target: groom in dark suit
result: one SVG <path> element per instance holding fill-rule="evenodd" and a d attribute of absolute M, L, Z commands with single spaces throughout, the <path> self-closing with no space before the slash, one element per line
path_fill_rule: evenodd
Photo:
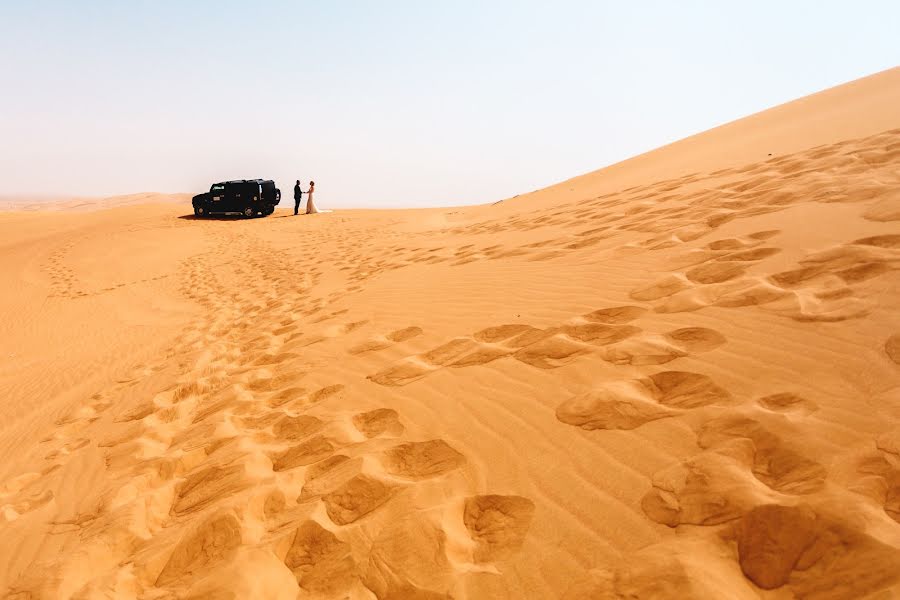
<path fill-rule="evenodd" d="M 294 188 L 294 192 L 295 210 L 294 215 L 298 215 L 299 207 L 301 203 L 303 193 L 300 186 L 300 182 L 298 179 Z"/>

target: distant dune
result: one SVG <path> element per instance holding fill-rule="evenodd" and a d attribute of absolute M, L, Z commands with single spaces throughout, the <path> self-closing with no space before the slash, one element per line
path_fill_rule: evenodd
<path fill-rule="evenodd" d="M 140 194 L 94 201 L 89 210 L 17 210 L 0 213 L 0 398 L 0 598 L 537 598 L 892 598 L 900 595 L 900 69 L 894 69 L 780 106 L 552 187 L 488 206 L 407 211 L 346 211 L 295 217 L 283 206 L 268 218 L 199 220 L 190 215 L 190 197 Z"/>
<path fill-rule="evenodd" d="M 188 203 L 193 195 L 185 193 L 170 194 L 151 192 L 124 195 L 104 197 L 79 197 L 45 196 L 30 197 L 0 196 L 0 209 L 10 211 L 29 211 L 42 210 L 63 211 L 96 210 L 150 203 Z"/>

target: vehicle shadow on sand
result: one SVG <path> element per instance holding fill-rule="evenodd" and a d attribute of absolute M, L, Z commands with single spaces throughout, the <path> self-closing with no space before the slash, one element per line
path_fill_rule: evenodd
<path fill-rule="evenodd" d="M 259 217 L 253 217 L 249 219 L 241 215 L 217 215 L 200 217 L 193 214 L 188 214 L 177 217 L 180 219 L 186 220 L 207 221 L 244 221 Z"/>

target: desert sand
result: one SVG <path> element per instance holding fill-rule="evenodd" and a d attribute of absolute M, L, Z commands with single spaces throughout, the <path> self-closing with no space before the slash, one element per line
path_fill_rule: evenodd
<path fill-rule="evenodd" d="M 346 210 L 295 218 L 283 204 L 271 218 L 197 220 L 186 197 L 143 195 L 56 210 L 8 210 L 0 215 L 0 598 L 392 598 L 900 598 L 900 69 L 893 69 L 764 112 L 543 190 L 486 206 L 416 210 Z"/>

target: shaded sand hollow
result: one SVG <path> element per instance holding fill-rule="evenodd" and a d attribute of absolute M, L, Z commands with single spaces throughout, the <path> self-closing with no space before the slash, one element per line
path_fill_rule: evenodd
<path fill-rule="evenodd" d="M 0 458 L 0 598 L 98 598 L 897 598 L 900 585 L 900 69 L 894 69 L 764 112 L 556 186 L 489 206 L 405 211 L 341 211 L 317 216 L 208 220 L 185 219 L 189 206 L 152 195 L 78 211 L 0 212 Z"/>

